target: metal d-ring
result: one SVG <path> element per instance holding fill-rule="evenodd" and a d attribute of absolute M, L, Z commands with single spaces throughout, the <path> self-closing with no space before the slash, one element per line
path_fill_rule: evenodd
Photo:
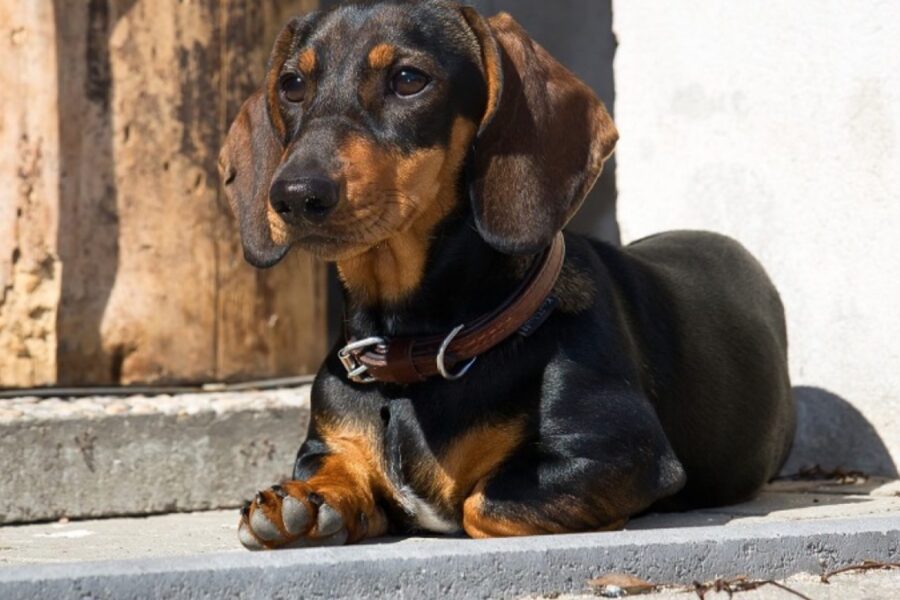
<path fill-rule="evenodd" d="M 445 380 L 452 381 L 458 381 L 464 377 L 474 365 L 477 361 L 478 357 L 472 358 L 457 374 L 450 374 L 447 370 L 445 364 L 445 357 L 447 349 L 452 342 L 466 326 L 461 324 L 449 334 L 442 343 L 437 356 L 436 363 L 439 373 Z"/>

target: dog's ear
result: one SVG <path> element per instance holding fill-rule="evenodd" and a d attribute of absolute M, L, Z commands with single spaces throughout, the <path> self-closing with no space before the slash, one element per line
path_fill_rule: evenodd
<path fill-rule="evenodd" d="M 287 136 L 286 126 L 278 109 L 278 83 L 283 64 L 321 15 L 317 11 L 292 19 L 279 33 L 269 58 L 266 77 L 262 87 L 246 100 L 230 129 L 219 157 L 219 170 L 228 200 L 239 223 L 245 259 L 257 268 L 269 268 L 282 260 L 291 247 L 273 241 L 269 217 L 269 192 L 273 177 L 279 165 Z"/>
<path fill-rule="evenodd" d="M 290 247 L 278 245 L 273 241 L 268 216 L 269 191 L 272 179 L 280 159 L 281 145 L 272 128 L 266 109 L 266 95 L 261 89 L 255 93 L 245 102 L 231 127 L 219 156 L 219 171 L 228 200 L 239 224 L 245 259 L 251 264 L 259 268 L 266 268 L 276 265 L 287 253 Z"/>
<path fill-rule="evenodd" d="M 476 140 L 469 178 L 470 192 L 477 225 L 483 238 L 499 251 L 512 254 L 531 254 L 545 248 L 576 212 L 599 176 L 604 162 L 614 150 L 618 135 L 612 120 L 602 103 L 590 88 L 540 47 L 512 17 L 503 13 L 485 21 L 473 8 L 462 7 L 463 15 L 480 42 L 488 95 L 487 105 Z"/>

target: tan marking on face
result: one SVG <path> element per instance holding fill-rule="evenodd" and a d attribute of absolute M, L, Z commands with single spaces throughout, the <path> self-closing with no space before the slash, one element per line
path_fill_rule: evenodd
<path fill-rule="evenodd" d="M 279 78 L 281 69 L 287 59 L 294 38 L 295 30 L 289 25 L 280 32 L 275 42 L 271 56 L 270 63 L 272 67 L 266 75 L 266 100 L 272 123 L 280 138 L 284 138 L 286 131 L 284 121 L 280 112 Z"/>
<path fill-rule="evenodd" d="M 313 48 L 307 48 L 300 53 L 298 57 L 297 64 L 298 67 L 304 75 L 310 75 L 315 71 L 317 63 L 317 57 Z"/>
<path fill-rule="evenodd" d="M 432 233 L 437 224 L 451 212 L 458 201 L 457 180 L 468 147 L 475 134 L 475 124 L 461 118 L 454 124 L 448 148 L 438 147 L 416 151 L 408 156 L 389 151 L 362 137 L 352 137 L 340 151 L 346 183 L 347 208 L 332 218 L 329 227 L 358 231 L 363 236 L 352 256 L 337 258 L 340 276 L 356 301 L 364 303 L 400 301 L 418 286 L 423 276 Z"/>
<path fill-rule="evenodd" d="M 370 67 L 374 70 L 382 70 L 386 69 L 392 65 L 396 56 L 396 48 L 389 44 L 381 43 L 372 48 L 368 55 L 368 62 Z"/>
<path fill-rule="evenodd" d="M 272 240 L 277 245 L 289 245 L 292 241 L 291 233 L 283 219 L 275 212 L 270 203 L 267 204 L 267 218 Z"/>

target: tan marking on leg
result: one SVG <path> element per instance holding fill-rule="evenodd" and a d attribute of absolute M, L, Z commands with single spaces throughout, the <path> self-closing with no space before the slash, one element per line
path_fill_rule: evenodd
<path fill-rule="evenodd" d="M 465 433 L 451 444 L 448 448 L 438 459 L 438 467 L 436 480 L 440 497 L 446 502 L 456 504 L 468 496 L 479 481 L 493 473 L 519 446 L 524 438 L 525 424 L 524 417 L 503 424 L 479 426 Z"/>
<path fill-rule="evenodd" d="M 384 70 L 391 66 L 396 56 L 396 48 L 389 44 L 381 43 L 372 48 L 368 55 L 368 62 L 370 67 L 374 70 Z"/>
<path fill-rule="evenodd" d="M 473 428 L 461 435 L 436 456 L 419 459 L 411 475 L 411 482 L 414 488 L 421 491 L 425 500 L 439 509 L 446 515 L 461 515 L 464 500 L 471 494 L 476 484 L 496 471 L 520 445 L 525 436 L 525 420 L 522 418 L 499 424 L 487 424 Z"/>
<path fill-rule="evenodd" d="M 579 502 L 572 499 L 561 498 L 555 501 L 551 509 L 560 515 L 560 521 L 590 524 L 579 527 L 574 526 L 568 527 L 558 522 L 551 521 L 534 514 L 530 514 L 526 507 L 522 507 L 515 519 L 491 514 L 485 508 L 487 501 L 484 495 L 484 490 L 490 478 L 480 481 L 473 494 L 465 500 L 463 508 L 463 528 L 470 537 L 478 539 L 500 537 L 514 537 L 569 533 L 610 531 L 621 529 L 628 519 L 617 520 L 611 523 L 597 523 L 598 519 Z"/>
<path fill-rule="evenodd" d="M 397 494 L 387 476 L 380 442 L 374 430 L 353 426 L 338 425 L 334 426 L 320 426 L 319 434 L 330 450 L 329 454 L 323 458 L 319 469 L 305 484 L 322 496 L 328 505 L 339 514 L 348 530 L 350 543 L 364 538 L 382 536 L 387 530 L 387 520 L 383 512 L 376 504 L 376 497 L 380 496 L 396 498 Z M 365 515 L 361 522 L 360 515 Z"/>

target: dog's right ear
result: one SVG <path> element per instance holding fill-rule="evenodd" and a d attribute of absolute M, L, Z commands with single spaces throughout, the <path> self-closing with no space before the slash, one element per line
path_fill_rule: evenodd
<path fill-rule="evenodd" d="M 269 194 L 272 178 L 279 163 L 282 150 L 281 144 L 272 128 L 266 108 L 266 94 L 260 89 L 245 102 L 231 127 L 219 156 L 219 173 L 231 208 L 238 221 L 245 258 L 250 264 L 259 268 L 269 268 L 281 261 L 291 247 L 276 244 L 273 240 L 268 217 Z"/>

